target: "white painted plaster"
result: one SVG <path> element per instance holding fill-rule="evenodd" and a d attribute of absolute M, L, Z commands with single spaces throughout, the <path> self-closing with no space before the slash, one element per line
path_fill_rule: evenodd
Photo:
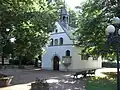
<path fill-rule="evenodd" d="M 90 58 L 87 60 L 81 60 L 81 54 L 80 56 L 81 51 L 81 47 L 79 47 L 73 46 L 73 40 L 70 40 L 69 36 L 66 34 L 59 24 L 60 23 L 56 23 L 56 28 L 58 29 L 58 33 L 53 32 L 51 36 L 49 37 L 52 38 L 54 39 L 52 40 L 58 39 L 58 44 L 59 42 L 59 38 L 61 38 L 62 36 L 63 40 L 63 45 L 59 46 L 60 45 L 56 46 L 51 46 L 45 47 L 45 51 L 46 50 L 44 54 L 42 56 L 42 68 L 45 69 L 49 70 L 53 70 L 53 58 L 55 55 L 59 57 L 60 61 L 59 62 L 59 70 L 61 71 L 65 71 L 66 69 L 63 64 L 62 61 L 62 57 L 66 55 L 65 54 L 66 50 L 70 50 L 72 58 L 72 60 L 71 64 L 68 69 L 70 70 L 68 71 L 74 71 L 86 69 L 93 68 L 101 68 L 102 64 L 102 60 L 100 57 L 98 60 L 94 60 L 91 58 Z M 60 33 L 61 32 L 63 33 Z"/>

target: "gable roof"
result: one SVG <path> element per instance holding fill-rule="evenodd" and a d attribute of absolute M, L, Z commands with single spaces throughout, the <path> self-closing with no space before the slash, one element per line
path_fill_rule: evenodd
<path fill-rule="evenodd" d="M 64 27 L 64 25 L 60 22 L 58 22 L 59 24 L 67 35 L 71 40 L 75 40 L 77 38 L 72 34 L 77 30 L 75 28 L 68 26 L 68 28 Z"/>

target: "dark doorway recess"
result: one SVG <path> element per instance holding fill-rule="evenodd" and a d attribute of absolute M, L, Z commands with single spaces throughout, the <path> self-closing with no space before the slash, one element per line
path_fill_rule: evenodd
<path fill-rule="evenodd" d="M 53 70 L 59 70 L 59 57 L 58 56 L 54 56 L 53 61 Z"/>

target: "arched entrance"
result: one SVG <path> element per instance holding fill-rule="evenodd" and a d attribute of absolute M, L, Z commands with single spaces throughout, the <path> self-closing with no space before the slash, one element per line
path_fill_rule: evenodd
<path fill-rule="evenodd" d="M 53 61 L 53 70 L 59 70 L 59 57 L 58 56 L 54 56 Z"/>

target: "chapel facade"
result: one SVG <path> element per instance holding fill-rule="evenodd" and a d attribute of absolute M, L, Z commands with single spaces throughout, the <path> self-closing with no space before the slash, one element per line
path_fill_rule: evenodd
<path fill-rule="evenodd" d="M 99 57 L 100 58 L 86 57 L 83 56 L 81 50 L 82 52 L 82 47 L 76 45 L 75 42 L 76 38 L 73 34 L 73 33 L 75 30 L 75 28 L 70 27 L 69 24 L 69 12 L 68 14 L 67 10 L 65 6 L 61 9 L 60 18 L 60 20 L 59 21 L 55 23 L 56 28 L 53 31 L 50 36 L 50 41 L 46 46 L 44 49 L 45 49 L 45 53 L 42 56 L 42 69 L 48 70 L 52 70 L 67 71 L 65 70 L 74 71 L 79 71 L 85 69 L 90 69 L 101 68 L 102 64 L 102 59 Z"/>

